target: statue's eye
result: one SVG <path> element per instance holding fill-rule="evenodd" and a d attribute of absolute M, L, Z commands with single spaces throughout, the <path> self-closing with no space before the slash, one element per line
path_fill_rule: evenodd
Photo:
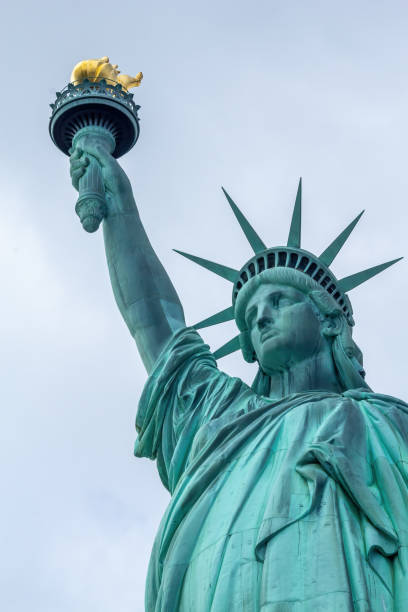
<path fill-rule="evenodd" d="M 279 308 L 280 304 L 281 297 L 282 297 L 280 293 L 272 293 L 269 297 L 269 302 L 273 308 Z"/>
<path fill-rule="evenodd" d="M 291 305 L 293 303 L 291 299 L 286 297 L 281 297 L 279 301 L 279 305 L 280 307 L 285 306 Z"/>

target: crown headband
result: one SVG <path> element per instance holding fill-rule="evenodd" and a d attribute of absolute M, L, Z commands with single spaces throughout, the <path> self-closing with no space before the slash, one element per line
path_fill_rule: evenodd
<path fill-rule="evenodd" d="M 175 250 L 179 254 L 233 283 L 232 305 L 193 326 L 197 329 L 203 328 L 235 319 L 235 304 L 240 291 L 250 280 L 268 270 L 279 268 L 292 269 L 307 276 L 330 295 L 344 315 L 349 325 L 354 325 L 352 306 L 346 293 L 368 280 L 402 259 L 401 257 L 356 273 L 338 280 L 329 268 L 363 214 L 364 210 L 342 231 L 319 257 L 301 248 L 301 218 L 302 182 L 300 178 L 291 222 L 287 245 L 269 248 L 264 243 L 224 188 L 222 188 L 235 216 L 255 254 L 239 271 L 235 269 L 181 251 Z M 214 357 L 218 359 L 240 349 L 239 334 L 214 352 Z"/>

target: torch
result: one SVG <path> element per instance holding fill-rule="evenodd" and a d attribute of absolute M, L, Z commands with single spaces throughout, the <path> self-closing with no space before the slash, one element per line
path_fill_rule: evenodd
<path fill-rule="evenodd" d="M 118 158 L 128 152 L 135 144 L 139 135 L 138 106 L 133 101 L 133 94 L 127 90 L 140 85 L 143 76 L 141 72 L 135 77 L 120 74 L 117 65 L 110 64 L 108 56 L 99 59 L 82 61 L 75 66 L 69 83 L 61 92 L 57 92 L 55 102 L 51 104 L 52 112 L 49 125 L 50 136 L 55 145 L 65 154 L 69 156 L 71 148 L 80 147 L 83 140 L 90 137 L 114 157 Z M 84 174 L 79 181 L 79 195 L 75 209 L 85 230 L 94 233 L 107 213 L 107 208 L 101 168 L 97 160 L 89 154 L 89 164 Z"/>

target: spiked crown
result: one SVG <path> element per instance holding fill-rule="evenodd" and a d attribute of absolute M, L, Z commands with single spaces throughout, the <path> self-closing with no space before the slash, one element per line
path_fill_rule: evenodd
<path fill-rule="evenodd" d="M 301 232 L 302 180 L 300 179 L 291 222 L 287 245 L 268 248 L 253 228 L 227 192 L 222 188 L 236 218 L 254 252 L 254 256 L 239 270 L 234 269 L 181 251 L 175 250 L 179 254 L 233 283 L 232 305 L 193 326 L 198 329 L 236 319 L 235 306 L 239 292 L 250 280 L 268 270 L 285 268 L 295 270 L 307 277 L 328 293 L 342 312 L 350 326 L 354 325 L 352 307 L 347 293 L 403 258 L 392 260 L 338 280 L 329 268 L 348 238 L 364 212 L 362 211 L 335 239 L 323 252 L 319 257 L 301 248 Z M 214 352 L 216 360 L 241 348 L 239 334 Z"/>

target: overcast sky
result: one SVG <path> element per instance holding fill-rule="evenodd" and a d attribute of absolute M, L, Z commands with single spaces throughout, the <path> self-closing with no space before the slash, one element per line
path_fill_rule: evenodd
<path fill-rule="evenodd" d="M 402 1 L 277 1 L 137 2 L 11 2 L 2 13 L 0 44 L 2 55 L 1 120 L 1 208 L 0 241 L 1 276 L 2 388 L 0 543 L 0 609 L 11 612 L 142 612 L 147 562 L 157 527 L 168 500 L 152 462 L 133 458 L 134 422 L 138 401 L 146 376 L 135 347 L 114 304 L 106 267 L 101 233 L 86 235 L 74 212 L 76 195 L 70 183 L 67 158 L 55 148 L 48 136 L 49 103 L 66 83 L 77 61 L 108 55 L 125 73 L 146 75 L 134 98 L 141 105 L 141 136 L 134 149 L 123 159 L 147 230 L 182 299 L 189 324 L 230 305 L 230 285 L 171 251 L 174 247 L 239 268 L 252 254 L 219 188 L 224 185 L 269 246 L 285 243 L 299 175 L 304 176 L 303 246 L 318 253 L 365 207 L 366 212 L 332 269 L 340 277 L 408 253 L 406 242 L 408 217 L 407 128 L 408 98 L 408 4 Z M 408 264 L 405 260 L 350 294 L 355 312 L 355 339 L 364 351 L 368 382 L 375 390 L 406 399 L 407 293 Z M 256 372 L 237 355 L 219 362 L 226 371 L 250 381 Z M 233 322 L 202 334 L 214 349 L 235 334 Z"/>

